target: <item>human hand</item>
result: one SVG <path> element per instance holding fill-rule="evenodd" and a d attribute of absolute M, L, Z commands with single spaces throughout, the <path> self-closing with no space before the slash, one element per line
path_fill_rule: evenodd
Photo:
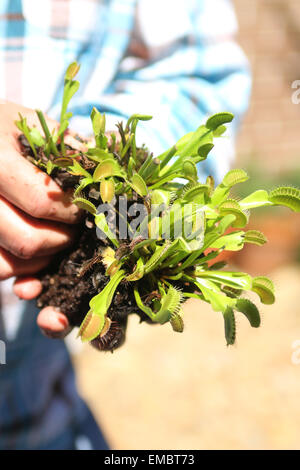
<path fill-rule="evenodd" d="M 26 118 L 29 126 L 35 126 L 40 129 L 37 117 L 33 110 L 3 100 L 0 104 L 0 215 L 1 219 L 0 232 L 0 281 L 12 277 L 17 277 L 14 288 L 15 292 L 20 298 L 28 300 L 38 296 L 42 288 L 40 283 L 33 275 L 49 263 L 52 255 L 65 248 L 72 242 L 74 230 L 71 225 L 78 222 L 79 216 L 78 208 L 71 204 L 69 194 L 62 191 L 50 177 L 29 162 L 21 155 L 18 140 L 19 131 L 14 123 L 20 113 Z M 56 336 L 63 335 L 70 329 L 66 316 L 51 307 L 47 307 L 39 313 L 38 323 L 45 333 Z M 58 126 L 56 122 L 48 118 L 47 122 L 50 130 Z"/>

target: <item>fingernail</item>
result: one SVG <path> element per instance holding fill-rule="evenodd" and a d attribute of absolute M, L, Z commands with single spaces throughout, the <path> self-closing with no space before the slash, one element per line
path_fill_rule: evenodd
<path fill-rule="evenodd" d="M 65 327 L 63 328 L 67 328 L 69 325 L 69 323 L 67 317 L 65 315 L 61 314 L 60 316 L 59 314 L 58 321 Z"/>

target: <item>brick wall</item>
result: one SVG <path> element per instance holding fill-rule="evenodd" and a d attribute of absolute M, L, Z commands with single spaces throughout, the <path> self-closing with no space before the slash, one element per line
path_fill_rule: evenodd
<path fill-rule="evenodd" d="M 300 80 L 300 0 L 234 0 L 240 26 L 239 41 L 249 58 L 251 63 L 253 75 L 253 91 L 250 109 L 242 127 L 238 142 L 238 159 L 241 165 L 248 165 L 252 162 L 277 174 L 283 171 L 292 169 L 296 166 L 300 167 L 300 106 L 292 103 L 291 98 L 293 91 L 291 85 L 294 80 Z"/>

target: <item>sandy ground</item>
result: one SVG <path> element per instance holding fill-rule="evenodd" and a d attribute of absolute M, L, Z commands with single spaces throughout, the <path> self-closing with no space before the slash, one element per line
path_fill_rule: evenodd
<path fill-rule="evenodd" d="M 259 330 L 252 329 L 242 314 L 238 318 L 238 336 L 237 345 L 228 349 L 225 345 L 222 316 L 196 300 L 190 300 L 185 309 L 185 333 L 175 335 L 168 325 L 160 326 L 139 325 L 136 317 L 132 317 L 129 325 L 127 342 L 124 347 L 113 354 L 98 353 L 88 346 L 74 358 L 81 394 L 87 400 L 106 433 L 112 447 L 118 449 L 300 449 L 300 352 L 293 348 L 293 343 L 298 340 L 300 349 L 300 267 L 287 267 L 271 273 L 277 287 L 277 301 L 275 306 L 265 306 L 261 309 L 264 322 Z"/>

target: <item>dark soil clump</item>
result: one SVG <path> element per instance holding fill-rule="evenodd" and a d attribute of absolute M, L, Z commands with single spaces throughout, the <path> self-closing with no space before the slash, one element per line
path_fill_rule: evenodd
<path fill-rule="evenodd" d="M 100 246 L 104 246 L 99 239 L 97 239 L 95 230 L 91 229 L 87 229 L 83 227 L 83 232 L 73 247 L 71 251 L 64 252 L 58 257 L 54 261 L 40 276 L 44 290 L 38 299 L 38 307 L 42 308 L 48 305 L 58 307 L 68 318 L 72 326 L 80 326 L 84 316 L 88 312 L 90 299 L 104 288 L 109 279 L 105 274 L 105 268 L 101 262 L 96 263 L 91 267 L 82 275 L 81 272 L 83 266 L 88 265 L 97 254 Z M 133 310 L 135 304 L 132 290 L 128 284 L 121 283 L 113 299 L 108 315 L 112 320 L 120 320 L 128 316 Z"/>

